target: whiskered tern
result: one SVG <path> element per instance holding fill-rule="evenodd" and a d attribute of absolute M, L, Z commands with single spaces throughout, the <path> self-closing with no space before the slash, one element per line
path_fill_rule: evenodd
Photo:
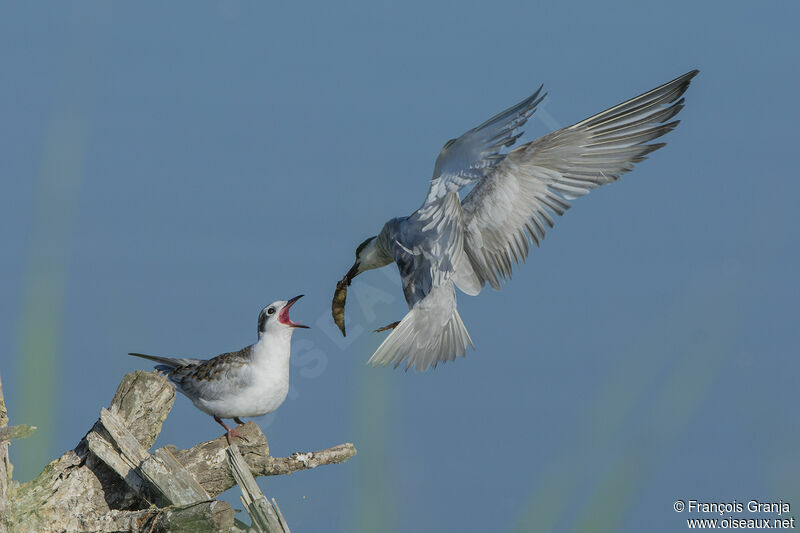
<path fill-rule="evenodd" d="M 223 422 L 222 418 L 232 418 L 237 424 L 242 425 L 241 417 L 257 417 L 273 412 L 285 401 L 289 388 L 291 338 L 295 328 L 308 328 L 289 319 L 288 310 L 302 295 L 287 301 L 279 300 L 262 309 L 258 318 L 258 342 L 235 352 L 225 353 L 207 360 L 184 358 L 172 358 L 134 353 L 128 354 L 161 363 L 154 368 L 165 373 L 176 388 L 191 400 L 197 408 L 213 417 L 215 421 L 224 427 L 229 445 L 232 438 L 238 436 L 237 428 L 230 428 Z"/>
<path fill-rule="evenodd" d="M 665 143 L 650 143 L 678 126 L 679 120 L 672 120 L 684 106 L 683 94 L 698 71 L 693 70 L 663 85 L 591 117 L 505 152 L 523 133 L 519 131 L 545 96 L 541 87 L 533 95 L 445 144 L 435 163 L 428 193 L 422 206 L 409 216 L 390 219 L 377 236 L 369 237 L 356 250 L 356 262 L 337 285 L 332 305 L 333 318 L 345 335 L 344 310 L 347 289 L 355 275 L 396 262 L 400 273 L 404 295 L 410 310 L 403 319 L 376 331 L 393 330 L 368 361 L 374 365 L 400 365 L 405 359 L 405 368 L 423 370 L 463 355 L 472 341 L 457 311 L 455 286 L 468 295 L 477 295 L 486 283 L 499 291 L 501 282 L 511 277 L 513 264 L 526 259 L 531 241 L 538 247 L 548 227 L 554 227 L 554 215 L 562 215 L 570 206 L 570 201 L 616 179 Z M 462 201 L 458 191 L 472 186 Z"/>

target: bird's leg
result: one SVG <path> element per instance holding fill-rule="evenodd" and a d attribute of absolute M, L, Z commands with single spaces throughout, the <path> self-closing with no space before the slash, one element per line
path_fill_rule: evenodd
<path fill-rule="evenodd" d="M 226 425 L 218 416 L 214 415 L 213 417 L 216 422 L 223 426 L 226 430 L 226 438 L 229 445 L 231 446 L 233 437 L 238 437 L 244 440 L 250 442 L 238 432 L 238 428 L 231 428 Z"/>
<path fill-rule="evenodd" d="M 380 332 L 396 328 L 400 323 L 400 321 L 397 321 L 375 330 L 375 332 Z"/>
<path fill-rule="evenodd" d="M 245 424 L 240 418 L 236 417 L 233 418 L 233 419 L 238 425 L 242 425 Z"/>

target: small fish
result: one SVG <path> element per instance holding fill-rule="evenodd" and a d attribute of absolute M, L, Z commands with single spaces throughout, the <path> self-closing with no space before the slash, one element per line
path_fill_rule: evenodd
<path fill-rule="evenodd" d="M 359 264 L 357 260 L 353 266 L 337 284 L 332 303 L 332 314 L 334 321 L 341 331 L 346 337 L 344 312 L 347 295 L 347 287 L 350 285 L 358 270 Z M 362 250 L 360 246 L 358 250 Z"/>
<path fill-rule="evenodd" d="M 344 313 L 347 295 L 347 289 L 350 281 L 346 276 L 337 283 L 335 293 L 332 302 L 332 313 L 334 321 L 341 331 L 344 337 L 346 336 L 345 327 L 345 318 Z"/>

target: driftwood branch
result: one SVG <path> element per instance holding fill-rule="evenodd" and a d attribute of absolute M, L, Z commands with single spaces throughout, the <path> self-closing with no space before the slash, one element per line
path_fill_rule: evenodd
<path fill-rule="evenodd" d="M 160 448 L 150 455 L 110 411 L 102 408 L 100 420 L 106 435 L 101 435 L 96 429 L 87 435 L 89 449 L 113 470 L 141 497 L 149 501 L 154 501 L 161 507 L 170 505 L 185 506 L 212 499 L 204 489 L 182 466 L 166 448 Z"/>
<path fill-rule="evenodd" d="M 289 529 L 284 520 L 276 501 L 269 502 L 258 486 L 247 464 L 241 455 L 237 446 L 234 444 L 226 450 L 229 464 L 234 477 L 242 492 L 241 500 L 250 516 L 253 527 L 258 533 L 290 533 Z"/>
<path fill-rule="evenodd" d="M 228 461 L 228 447 L 224 436 L 181 451 L 171 446 L 149 452 L 174 401 L 174 388 L 160 374 L 137 371 L 124 377 L 108 409 L 101 410 L 100 419 L 75 448 L 49 464 L 37 478 L 23 485 L 8 484 L 0 462 L 0 506 L 6 505 L 4 516 L 9 531 L 63 530 L 76 531 L 242 531 L 242 524 L 234 519 L 234 511 L 226 502 L 212 500 L 236 483 Z M 270 457 L 266 437 L 254 423 L 250 422 L 238 430 L 247 440 L 239 444 L 240 457 L 252 476 L 280 475 L 345 461 L 357 453 L 352 444 L 344 444 L 316 452 L 297 453 L 285 458 Z M 0 384 L 0 431 L 5 424 Z M 0 454 L 8 446 L 0 443 Z M 0 533 L 5 523 L 0 519 Z"/>
<path fill-rule="evenodd" d="M 7 498 L 8 486 L 11 476 L 11 467 L 8 455 L 9 440 L 0 440 L 0 533 L 5 533 L 7 530 L 6 515 L 7 517 Z M 6 429 L 8 422 L 7 410 L 5 405 L 1 378 L 0 381 L 0 432 Z"/>
<path fill-rule="evenodd" d="M 347 443 L 318 451 L 293 454 L 289 457 L 277 458 L 270 456 L 267 441 L 264 435 L 255 423 L 249 422 L 237 430 L 247 441 L 237 441 L 237 445 L 244 459 L 254 476 L 263 476 L 284 475 L 325 465 L 340 463 L 352 457 L 357 453 L 353 444 Z M 226 452 L 228 447 L 225 436 L 199 444 L 189 449 L 172 451 L 176 458 L 195 478 L 213 498 L 237 484 L 227 463 Z"/>
<path fill-rule="evenodd" d="M 9 426 L 0 428 L 0 442 L 5 444 L 9 441 L 16 439 L 27 438 L 37 429 L 35 426 L 23 425 L 18 425 L 16 426 Z"/>
<path fill-rule="evenodd" d="M 136 511 L 112 510 L 93 522 L 87 522 L 87 528 L 76 531 L 122 532 L 132 531 L 152 533 L 219 531 L 230 531 L 234 522 L 234 510 L 224 502 L 214 500 L 182 507 L 152 508 Z M 36 531 L 36 529 L 30 530 L 23 527 L 20 531 Z"/>

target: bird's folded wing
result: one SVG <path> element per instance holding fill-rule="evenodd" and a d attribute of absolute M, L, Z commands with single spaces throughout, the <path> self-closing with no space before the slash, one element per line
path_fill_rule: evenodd
<path fill-rule="evenodd" d="M 431 184 L 426 203 L 436 200 L 449 192 L 454 192 L 465 186 L 474 183 L 485 175 L 488 170 L 498 165 L 503 159 L 502 149 L 513 145 L 523 132 L 518 131 L 535 111 L 536 107 L 546 95 L 541 94 L 542 86 L 536 92 L 524 100 L 494 116 L 482 124 L 466 132 L 456 139 L 452 139 L 445 144 L 436 160 Z"/>
<path fill-rule="evenodd" d="M 467 345 L 472 346 L 472 342 L 456 308 L 456 298 L 453 283 L 448 281 L 431 289 L 425 297 L 416 304 L 378 348 L 368 362 L 374 366 L 385 365 L 399 366 L 405 358 L 406 371 L 413 366 L 415 370 L 422 371 L 441 362 L 452 361 L 456 357 L 465 355 Z"/>
<path fill-rule="evenodd" d="M 170 375 L 170 379 L 177 383 L 186 395 L 192 398 L 217 399 L 224 396 L 231 390 L 245 385 L 249 377 L 248 363 L 250 362 L 252 346 L 248 346 L 236 352 L 224 353 L 195 365 L 178 369 Z"/>
<path fill-rule="evenodd" d="M 582 196 L 597 186 L 614 181 L 653 151 L 661 147 L 663 143 L 648 143 L 673 129 L 679 121 L 668 122 L 683 108 L 682 95 L 698 71 L 694 70 L 659 87 L 578 123 L 547 135 L 511 151 L 499 165 L 476 185 L 463 201 L 464 249 L 482 284 L 488 282 L 498 290 L 501 281 L 511 276 L 512 264 L 525 259 L 529 250 L 529 237 L 537 246 L 545 234 L 545 226 L 553 227 L 553 215 L 562 215 L 570 206 L 569 200 Z"/>

